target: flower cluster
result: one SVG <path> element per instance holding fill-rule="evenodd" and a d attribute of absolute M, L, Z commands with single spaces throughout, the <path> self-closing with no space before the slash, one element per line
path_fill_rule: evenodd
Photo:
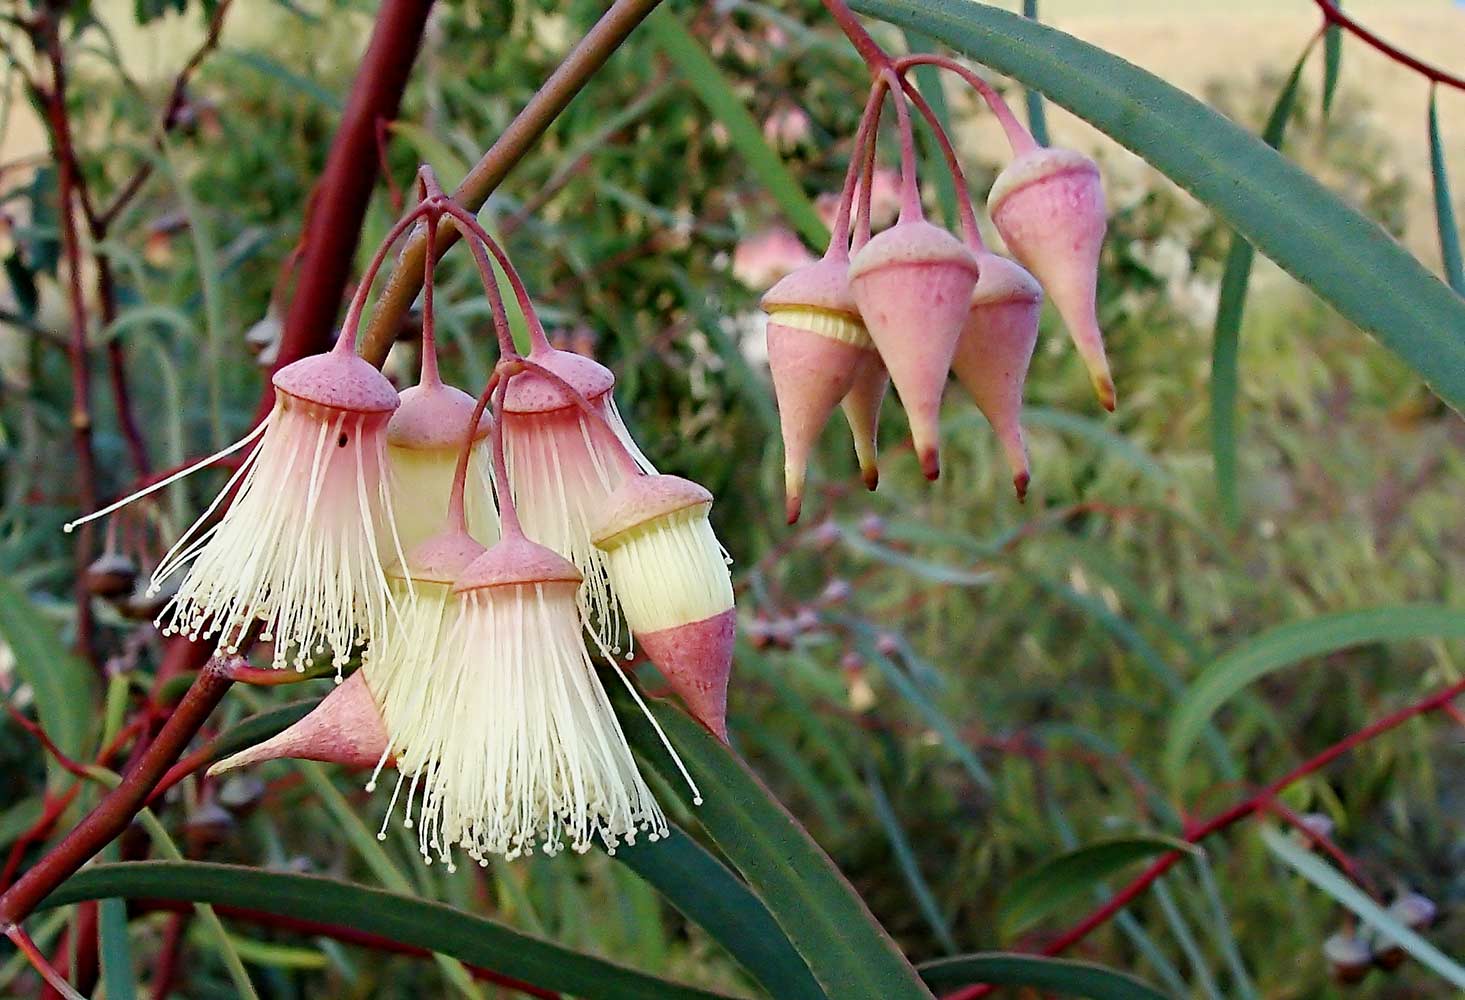
<path fill-rule="evenodd" d="M 1025 495 L 1030 473 L 1020 420 L 1024 382 L 1037 337 L 1039 314 L 1045 289 L 1059 311 L 1086 365 L 1101 405 L 1113 410 L 1115 394 L 1094 309 L 1098 259 L 1107 224 L 1104 197 L 1096 164 L 1073 150 L 1039 147 L 990 85 L 964 66 L 943 57 L 917 54 L 878 68 L 857 135 L 829 247 L 822 258 L 793 270 L 766 292 L 768 356 L 779 408 L 784 448 L 788 521 L 799 517 L 808 458 L 827 419 L 838 404 L 849 423 L 863 478 L 870 489 L 877 487 L 876 427 L 883 396 L 892 381 L 908 417 L 915 450 L 927 478 L 939 476 L 939 411 L 949 372 L 954 372 L 991 423 L 1007 458 L 1019 499 Z M 1004 127 L 1015 157 L 996 179 L 988 198 L 988 213 L 1015 260 L 990 252 L 983 243 L 962 169 L 951 143 L 929 105 L 904 76 L 910 67 L 931 62 L 958 73 L 982 94 Z M 911 107 L 925 116 L 941 146 L 958 193 L 963 239 L 925 220 L 917 185 Z M 894 98 L 901 138 L 900 213 L 893 226 L 871 235 L 877 132 L 887 92 Z"/>
<path fill-rule="evenodd" d="M 389 764 L 398 771 L 381 837 L 405 788 L 405 825 L 417 828 L 421 854 L 451 864 L 458 848 L 474 859 L 616 845 L 667 833 L 665 817 L 638 767 L 593 663 L 603 658 L 643 711 L 647 708 L 613 655 L 636 642 L 696 718 L 723 739 L 735 617 L 727 558 L 708 521 L 712 495 L 689 480 L 655 473 L 614 408 L 612 372 L 587 357 L 551 347 L 513 263 L 471 214 L 443 195 L 424 167 L 418 205 L 388 234 L 359 287 L 334 350 L 284 366 L 274 377 L 275 407 L 256 429 L 229 449 L 144 490 L 148 493 L 233 451 L 249 450 L 226 488 L 156 568 L 152 588 L 188 564 L 187 574 L 157 620 L 162 629 L 239 653 L 254 639 L 273 645 L 273 666 L 303 669 L 328 657 L 339 686 L 297 725 L 214 766 L 215 772 L 287 755 L 371 767 L 370 791 Z M 422 368 L 419 384 L 401 393 L 355 352 L 355 335 L 366 296 L 392 245 L 415 225 L 424 226 L 430 247 L 441 225 L 456 226 L 472 252 L 494 315 L 501 361 L 478 400 L 442 382 L 435 354 L 431 254 L 424 291 Z M 522 357 L 514 346 L 489 254 L 507 274 L 530 331 L 532 349 Z M 648 711 L 647 716 L 699 802 L 695 785 Z M 342 683 L 343 669 L 358 655 L 363 666 Z"/>

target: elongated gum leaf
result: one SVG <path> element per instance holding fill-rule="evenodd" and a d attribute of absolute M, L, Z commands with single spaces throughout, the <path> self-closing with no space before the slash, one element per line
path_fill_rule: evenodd
<path fill-rule="evenodd" d="M 666 785 L 681 794 L 715 844 L 763 901 L 829 997 L 879 997 L 885 1000 L 931 996 L 911 965 L 831 860 L 738 756 L 683 712 L 656 700 L 648 704 L 700 790 L 703 802 L 693 807 L 684 780 L 669 760 L 658 734 L 622 689 L 613 694 L 626 735 L 642 761 L 658 770 Z"/>
<path fill-rule="evenodd" d="M 1352 322 L 1369 332 L 1419 374 L 1444 401 L 1460 410 L 1465 404 L 1465 301 L 1429 272 L 1383 230 L 1247 131 L 1168 83 L 1122 59 L 1043 24 L 971 0 L 853 0 L 856 10 L 924 33 L 1031 87 L 1116 139 L 1213 209 L 1220 218 Z"/>
<path fill-rule="evenodd" d="M 1015 953 L 977 953 L 922 964 L 917 968 L 922 977 L 932 989 L 941 991 L 954 990 L 977 983 L 1028 988 L 1092 1000 L 1167 1000 L 1165 995 L 1137 978 L 1090 963 Z"/>
<path fill-rule="evenodd" d="M 1191 748 L 1217 710 L 1248 685 L 1280 669 L 1320 655 L 1363 644 L 1435 637 L 1465 637 L 1465 610 L 1437 605 L 1418 604 L 1385 607 L 1332 614 L 1280 626 L 1250 639 L 1212 662 L 1192 681 L 1174 711 L 1167 736 L 1164 760 L 1166 772 L 1173 779 L 1178 775 Z"/>
<path fill-rule="evenodd" d="M 1222 277 L 1213 338 L 1211 378 L 1211 433 L 1217 485 L 1223 517 L 1233 528 L 1239 523 L 1240 511 L 1237 482 L 1237 410 L 1239 337 L 1254 255 L 1253 247 L 1240 234 L 1233 234 Z M 1291 115 L 1303 69 L 1311 50 L 1310 44 L 1297 61 L 1270 113 L 1263 134 L 1264 141 L 1270 146 L 1280 150 L 1287 123 Z"/>
<path fill-rule="evenodd" d="M 1459 230 L 1457 226 L 1438 119 L 1437 96 L 1435 89 L 1431 88 L 1428 112 L 1428 126 L 1434 198 L 1439 231 L 1444 272 L 1451 287 L 1458 293 L 1465 297 L 1465 263 L 1462 254 Z"/>
<path fill-rule="evenodd" d="M 516 931 L 493 921 L 442 904 L 322 877 L 274 872 L 212 863 L 152 861 L 93 866 L 65 881 L 41 906 L 48 908 L 90 899 L 120 898 L 199 902 L 275 915 L 316 924 L 345 928 L 449 956 L 543 988 L 601 1000 L 712 1000 L 725 995 L 665 981 Z"/>

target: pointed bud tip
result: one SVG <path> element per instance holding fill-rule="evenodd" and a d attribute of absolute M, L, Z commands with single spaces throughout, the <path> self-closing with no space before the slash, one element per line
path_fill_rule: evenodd
<path fill-rule="evenodd" d="M 789 526 L 795 524 L 799 519 L 801 512 L 802 496 L 795 494 L 789 494 L 786 499 L 786 522 Z"/>
<path fill-rule="evenodd" d="M 877 490 L 879 482 L 879 471 L 877 466 L 872 463 L 861 468 L 861 477 L 865 486 L 868 491 L 873 492 Z"/>
<path fill-rule="evenodd" d="M 1106 374 L 1102 377 L 1095 379 L 1095 390 L 1101 406 L 1108 412 L 1114 412 L 1117 405 L 1116 391 L 1111 378 Z"/>
<path fill-rule="evenodd" d="M 935 481 L 939 478 L 940 472 L 939 450 L 934 447 L 926 448 L 920 451 L 920 461 L 923 474 L 929 481 Z"/>
<path fill-rule="evenodd" d="M 1021 503 L 1025 503 L 1028 491 L 1030 480 L 1030 474 L 1026 471 L 1014 475 L 1013 482 L 1017 498 Z"/>

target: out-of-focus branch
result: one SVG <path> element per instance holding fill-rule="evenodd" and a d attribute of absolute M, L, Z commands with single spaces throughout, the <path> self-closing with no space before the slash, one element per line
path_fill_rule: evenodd
<path fill-rule="evenodd" d="M 1398 48 L 1345 14 L 1334 0 L 1313 0 L 1321 11 L 1326 23 L 1338 26 L 1398 64 L 1408 67 L 1435 83 L 1465 91 L 1465 79 L 1445 71 L 1421 60 Z"/>
<path fill-rule="evenodd" d="M 660 0 L 617 0 L 573 49 L 452 193 L 453 200 L 475 212 L 504 178 L 637 25 L 656 8 Z M 395 339 L 402 320 L 422 287 L 426 246 L 426 234 L 414 236 L 406 245 L 361 338 L 360 353 L 379 367 Z M 460 236 L 454 227 L 442 227 L 435 242 L 434 259 L 439 259 Z"/>
<path fill-rule="evenodd" d="M 298 279 L 285 321 L 276 369 L 329 346 L 343 292 L 349 279 L 367 205 L 378 177 L 377 123 L 395 119 L 410 70 L 418 51 L 432 0 L 386 0 L 382 7 L 316 191 L 302 238 L 303 251 Z M 271 405 L 271 396 L 261 401 L 262 413 Z"/>

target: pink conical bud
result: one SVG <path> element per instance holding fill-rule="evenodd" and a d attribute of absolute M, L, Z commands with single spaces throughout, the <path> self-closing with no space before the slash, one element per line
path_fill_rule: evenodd
<path fill-rule="evenodd" d="M 999 440 L 1012 471 L 1014 485 L 1019 499 L 1024 499 L 1029 479 L 1028 460 L 1020 421 L 1024 384 L 1037 336 L 1043 293 L 1037 281 L 1021 266 L 1001 256 L 989 253 L 979 256 L 981 275 L 973 292 L 969 314 L 953 362 L 953 370 L 990 423 Z"/>
<path fill-rule="evenodd" d="M 879 479 L 878 463 L 878 424 L 879 414 L 891 377 L 877 352 L 868 357 L 857 372 L 852 387 L 840 403 L 852 435 L 856 455 L 860 466 L 862 479 L 868 490 L 873 491 L 877 488 Z"/>
<path fill-rule="evenodd" d="M 380 712 L 360 670 L 335 688 L 308 714 L 291 726 L 267 740 L 215 763 L 206 772 L 211 776 L 265 761 L 289 758 L 341 764 L 350 767 L 370 768 L 378 764 L 386 750 L 388 737 Z"/>
<path fill-rule="evenodd" d="M 777 398 L 784 449 L 787 521 L 793 524 L 800 512 L 808 458 L 832 410 L 850 391 L 861 368 L 879 359 L 850 292 L 848 260 L 843 253 L 835 252 L 784 277 L 764 296 L 761 307 L 769 314 L 767 332 L 769 362 Z"/>
<path fill-rule="evenodd" d="M 1096 290 L 1099 256 L 1107 225 L 1105 199 L 1097 165 L 1090 158 L 1069 149 L 1039 148 L 1018 157 L 1003 170 L 994 183 L 987 201 L 991 217 L 1013 255 L 1036 276 L 1060 313 L 1089 372 L 1101 405 L 1112 411 L 1115 405 L 1115 392 L 1096 315 Z"/>
<path fill-rule="evenodd" d="M 919 219 L 905 219 L 871 239 L 851 260 L 850 281 L 855 300 L 906 410 L 914 443 L 926 477 L 934 480 L 939 474 L 939 418 L 940 404 L 955 348 L 968 312 L 972 290 L 979 276 L 976 258 L 966 246 L 945 230 Z"/>
<path fill-rule="evenodd" d="M 726 699 L 732 659 L 735 618 L 732 587 L 726 561 L 708 520 L 712 495 L 698 484 L 668 474 L 629 479 L 609 499 L 605 515 L 594 533 L 595 544 L 607 553 L 611 581 L 636 639 L 682 700 L 691 714 L 722 740 L 726 740 Z"/>

